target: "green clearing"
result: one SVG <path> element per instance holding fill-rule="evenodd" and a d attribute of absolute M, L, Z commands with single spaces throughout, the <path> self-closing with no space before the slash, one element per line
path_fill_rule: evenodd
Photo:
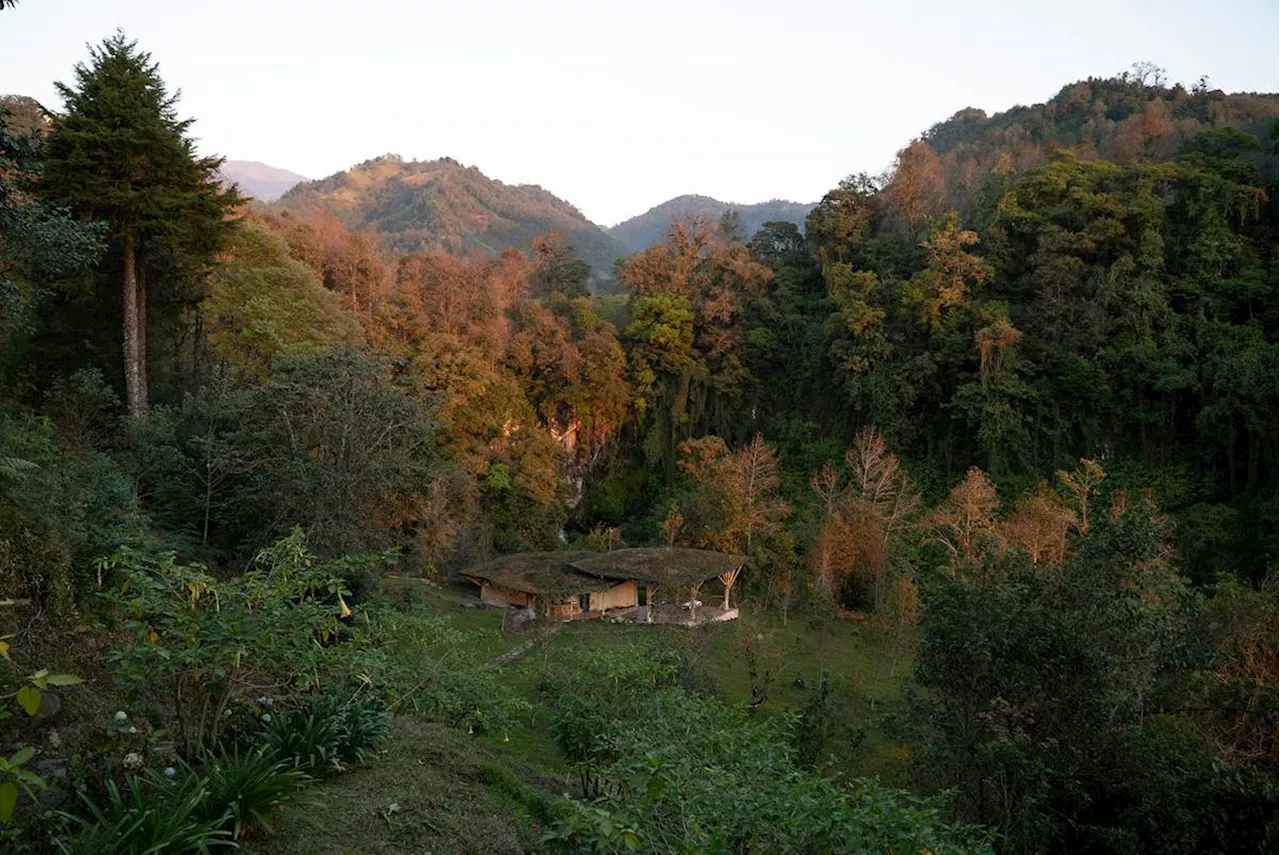
<path fill-rule="evenodd" d="M 395 721 L 392 740 L 382 757 L 368 766 L 321 782 L 307 793 L 315 798 L 310 805 L 286 811 L 271 836 L 241 846 L 246 852 L 285 855 L 338 855 L 412 852 L 419 855 L 505 855 L 537 850 L 538 828 L 536 796 L 519 797 L 529 789 L 511 779 L 502 757 L 462 732 L 407 715 Z"/>
<path fill-rule="evenodd" d="M 287 811 L 274 834 L 247 847 L 250 852 L 290 855 L 305 853 L 387 852 L 448 853 L 540 851 L 538 841 L 547 798 L 573 792 L 577 783 L 547 732 L 548 714 L 537 693 L 542 676 L 570 668 L 591 650 L 635 644 L 640 651 L 648 643 L 674 645 L 685 651 L 694 682 L 728 702 L 746 705 L 751 694 L 742 649 L 744 635 L 756 635 L 761 664 L 777 673 L 758 715 L 772 716 L 800 710 L 823 669 L 844 679 L 862 738 L 837 760 L 840 770 L 850 775 L 878 777 L 888 785 L 904 782 L 906 753 L 893 737 L 893 721 L 904 705 L 903 678 L 910 670 L 916 640 L 876 625 L 798 617 L 784 623 L 775 615 L 752 615 L 748 607 L 745 617 L 735 622 L 694 629 L 587 621 L 565 624 L 498 672 L 499 679 L 532 705 L 529 714 L 510 732 L 474 736 L 406 714 L 396 718 L 392 743 L 378 761 L 361 769 L 325 781 L 314 788 L 315 803 Z M 466 633 L 473 661 L 486 662 L 530 638 L 501 633 L 501 610 L 465 607 L 477 601 L 473 592 L 462 586 L 438 585 L 414 579 L 388 579 L 384 586 L 393 598 L 412 590 L 413 609 L 444 617 Z M 422 650 L 424 669 L 440 655 L 437 650 Z"/>

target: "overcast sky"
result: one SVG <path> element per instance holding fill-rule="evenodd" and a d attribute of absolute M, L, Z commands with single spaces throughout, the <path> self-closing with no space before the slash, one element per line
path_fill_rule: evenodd
<path fill-rule="evenodd" d="M 773 0 L 611 2 L 607 0 L 453 0 L 449 2 L 358 2 L 23 0 L 0 13 L 0 91 L 27 94 L 56 109 L 53 80 L 68 80 L 87 48 L 120 27 L 154 55 L 169 86 L 182 89 L 182 114 L 196 117 L 201 150 L 321 177 L 382 153 L 426 160 L 447 155 L 508 183 L 536 183 L 578 206 L 590 219 L 608 226 L 679 194 L 700 193 L 746 204 L 775 197 L 814 202 L 847 173 L 882 170 L 906 141 L 967 105 L 993 111 L 1044 101 L 1071 80 L 1115 74 L 1139 60 L 1152 60 L 1189 85 L 1205 73 L 1217 89 L 1276 92 L 1280 73 L 1277 0 L 1016 2 Z"/>

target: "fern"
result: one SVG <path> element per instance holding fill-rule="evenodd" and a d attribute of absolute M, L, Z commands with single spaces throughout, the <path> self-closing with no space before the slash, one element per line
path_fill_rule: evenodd
<path fill-rule="evenodd" d="M 8 456 L 0 456 L 0 479 L 15 482 L 23 481 L 33 471 L 39 468 L 38 464 L 21 458 Z"/>

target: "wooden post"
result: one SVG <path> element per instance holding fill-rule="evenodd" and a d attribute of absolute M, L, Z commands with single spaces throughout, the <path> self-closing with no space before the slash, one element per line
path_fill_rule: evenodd
<path fill-rule="evenodd" d="M 723 574 L 719 578 L 725 586 L 723 607 L 727 612 L 730 608 L 730 592 L 741 570 L 741 565 Z"/>
<path fill-rule="evenodd" d="M 646 582 L 645 588 L 646 590 L 646 622 L 650 624 L 654 622 L 654 604 L 653 599 L 656 588 L 652 583 Z"/>
<path fill-rule="evenodd" d="M 697 584 L 691 586 L 691 594 L 690 598 L 691 616 L 692 620 L 696 623 L 697 617 L 697 599 L 702 582 L 698 582 Z"/>

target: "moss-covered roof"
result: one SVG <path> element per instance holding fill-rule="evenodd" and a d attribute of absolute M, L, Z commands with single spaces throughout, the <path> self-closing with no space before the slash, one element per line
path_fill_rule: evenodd
<path fill-rule="evenodd" d="M 609 580 L 631 580 L 660 585 L 693 585 L 718 576 L 745 563 L 745 557 L 698 549 L 657 547 L 621 549 L 603 553 L 584 551 L 521 553 L 500 557 L 467 571 L 467 576 L 488 581 L 506 588 L 545 596 L 560 597 L 593 591 L 607 590 L 612 584 Z"/>
<path fill-rule="evenodd" d="M 699 549 L 657 547 L 653 548 L 630 548 L 601 553 L 592 553 L 587 557 L 572 560 L 572 566 L 578 570 L 593 575 L 616 579 L 631 579 L 662 585 L 692 585 L 720 575 L 746 563 L 746 557 Z"/>
<path fill-rule="evenodd" d="M 469 570 L 464 575 L 489 582 L 513 590 L 531 593 L 541 596 L 559 598 L 587 592 L 607 590 L 612 584 L 598 575 L 586 575 L 576 571 L 571 562 L 577 559 L 592 556 L 597 553 L 577 551 L 521 553 L 499 557 Z"/>

